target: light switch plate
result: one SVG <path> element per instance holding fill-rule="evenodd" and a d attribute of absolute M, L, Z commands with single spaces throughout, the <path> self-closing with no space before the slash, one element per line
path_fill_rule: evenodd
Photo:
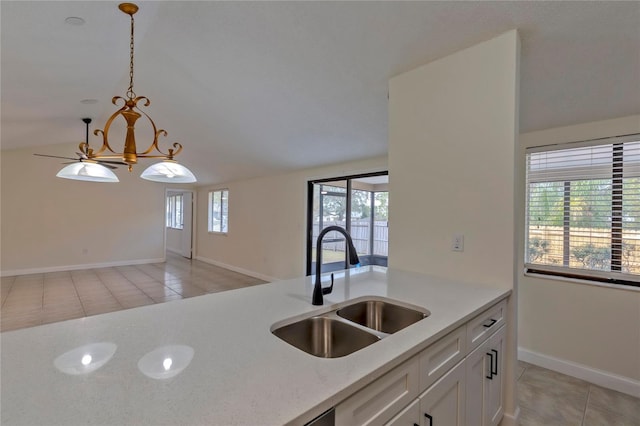
<path fill-rule="evenodd" d="M 452 243 L 452 251 L 463 252 L 464 250 L 464 236 L 461 234 L 457 234 L 453 236 Z"/>

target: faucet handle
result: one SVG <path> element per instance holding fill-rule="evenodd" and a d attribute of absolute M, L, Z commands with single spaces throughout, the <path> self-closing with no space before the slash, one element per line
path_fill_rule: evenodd
<path fill-rule="evenodd" d="M 323 288 L 322 289 L 322 294 L 324 295 L 329 294 L 331 293 L 333 289 L 334 279 L 334 275 L 335 274 L 331 273 L 331 284 L 329 287 Z"/>

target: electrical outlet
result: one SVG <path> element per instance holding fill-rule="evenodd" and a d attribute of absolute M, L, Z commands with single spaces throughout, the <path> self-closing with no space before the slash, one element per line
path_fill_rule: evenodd
<path fill-rule="evenodd" d="M 457 234 L 453 236 L 452 243 L 452 251 L 463 252 L 464 250 L 464 236 L 460 234 Z"/>

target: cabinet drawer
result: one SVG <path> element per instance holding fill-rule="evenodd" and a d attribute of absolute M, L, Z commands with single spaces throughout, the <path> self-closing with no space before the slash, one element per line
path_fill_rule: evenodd
<path fill-rule="evenodd" d="M 427 348 L 419 355 L 420 359 L 420 391 L 425 390 L 466 355 L 466 337 L 465 326 L 463 325 L 439 340 Z"/>
<path fill-rule="evenodd" d="M 483 342 L 492 334 L 500 328 L 506 322 L 506 300 L 504 300 L 483 312 L 467 323 L 467 350 L 470 352 Z"/>
<path fill-rule="evenodd" d="M 336 426 L 382 425 L 418 396 L 419 392 L 418 370 L 419 362 L 418 358 L 414 357 L 381 377 L 336 406 Z"/>

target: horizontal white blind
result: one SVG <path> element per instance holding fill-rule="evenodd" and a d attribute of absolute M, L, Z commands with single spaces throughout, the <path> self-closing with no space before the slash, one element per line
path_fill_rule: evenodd
<path fill-rule="evenodd" d="M 547 151 L 538 148 L 527 151 L 527 212 L 525 262 L 528 268 L 556 272 L 565 270 L 572 273 L 578 272 L 600 271 L 591 275 L 601 277 L 603 273 L 614 279 L 640 281 L 640 134 L 633 137 L 615 138 L 595 144 L 569 145 L 564 150 L 555 146 Z"/>

